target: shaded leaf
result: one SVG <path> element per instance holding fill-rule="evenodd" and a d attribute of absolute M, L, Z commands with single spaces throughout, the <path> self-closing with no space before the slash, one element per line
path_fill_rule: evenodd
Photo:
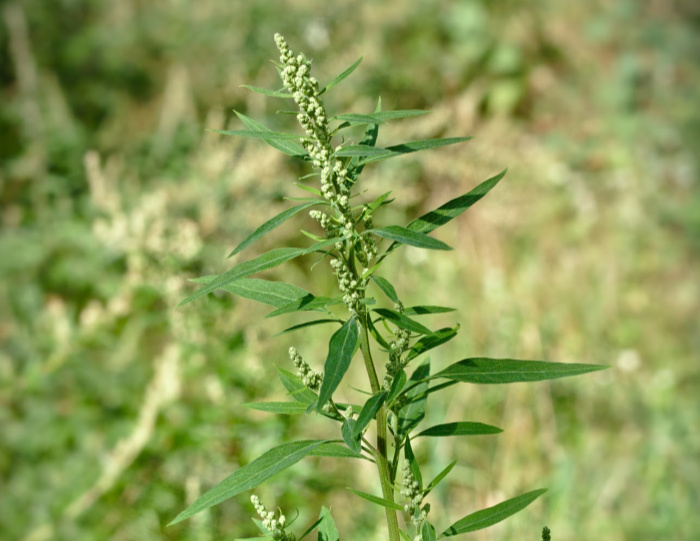
<path fill-rule="evenodd" d="M 505 519 L 523 509 L 540 496 L 546 492 L 546 489 L 538 489 L 508 500 L 498 504 L 492 507 L 481 510 L 467 516 L 455 523 L 441 534 L 440 538 L 456 535 L 479 530 L 495 524 Z"/>
<path fill-rule="evenodd" d="M 387 152 L 383 154 L 368 155 L 368 157 L 358 162 L 363 165 L 391 158 L 418 151 L 431 149 L 471 140 L 471 137 L 453 137 L 451 138 L 443 138 L 424 140 L 418 140 L 391 146 L 384 148 Z"/>
<path fill-rule="evenodd" d="M 295 325 L 284 330 L 272 336 L 274 337 L 308 327 L 313 326 L 330 323 L 343 323 L 343 321 L 338 319 L 319 319 Z"/>
<path fill-rule="evenodd" d="M 297 286 L 283 282 L 251 278 L 242 278 L 219 288 L 236 295 L 279 308 L 310 294 L 309 292 Z M 197 278 L 192 280 L 193 282 L 206 284 L 210 283 L 218 277 L 214 275 Z"/>
<path fill-rule="evenodd" d="M 230 253 L 228 257 L 232 257 L 251 244 L 259 239 L 295 215 L 304 210 L 313 206 L 323 203 L 323 201 L 314 200 L 314 201 L 301 204 L 285 210 L 264 223 L 243 241 Z"/>
<path fill-rule="evenodd" d="M 369 460 L 366 456 L 354 452 L 347 447 L 346 446 L 334 443 L 325 443 L 312 451 L 309 456 L 339 458 L 351 458 Z"/>
<path fill-rule="evenodd" d="M 394 324 L 398 327 L 416 333 L 426 335 L 431 335 L 432 331 L 421 324 L 399 312 L 393 310 L 382 308 L 378 308 L 371 310 L 378 314 L 383 318 Z"/>
<path fill-rule="evenodd" d="M 469 358 L 458 362 L 435 374 L 432 378 L 444 378 L 456 381 L 480 384 L 503 384 L 521 382 L 529 382 L 549 380 L 578 375 L 600 370 L 608 367 L 599 365 L 572 363 L 557 363 L 541 361 L 516 360 L 508 359 Z"/>
<path fill-rule="evenodd" d="M 337 76 L 322 89 L 320 90 L 319 95 L 321 95 L 329 90 L 341 82 L 351 74 L 359 65 L 364 57 L 360 57 L 357 61 L 355 61 L 352 65 Z"/>
<path fill-rule="evenodd" d="M 387 297 L 395 303 L 398 303 L 399 301 L 396 291 L 392 284 L 386 279 L 382 277 L 376 276 L 371 276 L 371 278 Z"/>
<path fill-rule="evenodd" d="M 281 307 L 265 316 L 266 318 L 270 318 L 289 313 L 300 311 L 326 311 L 325 308 L 330 305 L 342 304 L 342 297 L 340 296 L 334 298 L 326 297 L 316 297 L 309 293 L 307 296 L 295 300 L 286 305 Z"/>
<path fill-rule="evenodd" d="M 267 140 L 266 143 L 287 155 L 305 160 L 309 160 L 310 158 L 308 154 L 301 144 L 291 140 Z M 264 125 L 249 117 L 237 111 L 234 111 L 238 117 L 245 125 L 250 130 L 268 132 L 272 131 Z"/>
<path fill-rule="evenodd" d="M 413 452 L 410 438 L 407 435 L 404 444 L 404 453 L 405 459 L 409 462 L 410 468 L 415 480 L 419 483 L 419 489 L 422 490 L 423 485 L 422 476 L 419 465 Z"/>
<path fill-rule="evenodd" d="M 169 525 L 176 524 L 193 515 L 220 503 L 238 494 L 256 487 L 268 479 L 299 461 L 310 453 L 314 449 L 325 443 L 322 439 L 287 443 L 283 444 L 268 451 L 248 464 L 238 469 L 216 486 L 195 500 L 195 502 L 177 516 Z"/>
<path fill-rule="evenodd" d="M 360 435 L 355 434 L 355 429 L 356 419 L 349 418 L 344 421 L 341 428 L 341 433 L 346 444 L 352 451 L 356 453 L 360 453 L 362 449 L 360 442 Z"/>
<path fill-rule="evenodd" d="M 423 380 L 429 377 L 430 371 L 430 359 L 428 358 L 420 365 L 415 370 L 408 381 L 408 385 L 417 384 L 416 386 L 407 391 L 405 395 L 410 402 L 399 411 L 399 433 L 404 434 L 408 434 L 414 427 L 418 425 L 425 415 L 426 401 L 426 396 L 420 397 L 428 387 L 428 382 Z"/>
<path fill-rule="evenodd" d="M 356 495 L 372 503 L 379 505 L 383 507 L 400 511 L 404 510 L 403 506 L 397 503 L 388 500 L 382 497 L 377 496 L 361 491 L 348 487 L 346 488 Z"/>
<path fill-rule="evenodd" d="M 427 521 L 423 522 L 421 529 L 421 535 L 422 541 L 436 541 L 436 532 L 434 526 Z"/>
<path fill-rule="evenodd" d="M 367 127 L 363 136 L 359 144 L 364 146 L 375 147 L 378 135 L 379 124 L 372 124 Z M 348 165 L 348 176 L 352 186 L 365 166 L 360 164 L 361 157 L 352 157 Z M 380 98 L 375 109 L 375 113 L 381 112 L 381 98 Z"/>
<path fill-rule="evenodd" d="M 364 430 L 375 417 L 377 413 L 384 403 L 388 393 L 383 391 L 369 398 L 364 405 L 357 418 L 353 428 L 353 435 L 355 438 L 359 438 Z"/>
<path fill-rule="evenodd" d="M 329 509 L 323 506 L 320 517 L 322 520 L 318 527 L 318 541 L 339 541 L 339 534 Z"/>
<path fill-rule="evenodd" d="M 409 223 L 408 228 L 414 231 L 424 233 L 429 233 L 450 221 L 461 214 L 478 201 L 492 189 L 503 177 L 507 173 L 507 169 L 483 182 L 466 194 L 449 201 L 438 208 L 416 219 Z"/>
<path fill-rule="evenodd" d="M 448 307 L 437 306 L 431 305 L 421 305 L 405 308 L 404 313 L 406 315 L 422 315 L 429 314 L 446 313 L 456 311 L 456 309 Z"/>
<path fill-rule="evenodd" d="M 316 406 L 316 411 L 321 411 L 323 406 L 330 398 L 340 383 L 348 368 L 351 360 L 358 346 L 359 334 L 359 327 L 355 317 L 351 317 L 331 338 L 329 344 L 329 352 L 324 367 L 324 376 Z"/>
<path fill-rule="evenodd" d="M 452 250 L 452 248 L 443 242 L 428 236 L 422 233 L 416 232 L 404 227 L 394 225 L 381 228 L 372 229 L 367 231 L 381 237 L 403 244 L 419 248 L 439 250 Z"/>
<path fill-rule="evenodd" d="M 443 437 L 469 435 L 483 435 L 500 433 L 504 431 L 497 427 L 491 425 L 475 422 L 455 422 L 453 423 L 447 423 L 434 426 L 427 429 L 414 436 L 414 439 L 418 437 Z"/>
<path fill-rule="evenodd" d="M 260 402 L 256 403 L 243 403 L 242 406 L 251 409 L 272 413 L 293 415 L 296 414 L 302 414 L 306 412 L 306 407 L 304 404 L 297 402 Z"/>
<path fill-rule="evenodd" d="M 407 378 L 406 372 L 403 369 L 398 375 L 394 377 L 386 402 L 389 407 L 393 404 L 393 402 L 396 398 L 401 392 L 406 384 Z"/>
<path fill-rule="evenodd" d="M 407 363 L 424 353 L 447 342 L 456 336 L 460 327 L 459 324 L 452 328 L 446 327 L 425 336 L 416 341 L 409 351 L 405 359 Z"/>
<path fill-rule="evenodd" d="M 455 460 L 442 470 L 430 483 L 426 488 L 424 492 L 424 496 L 431 492 L 435 488 L 436 488 L 441 481 L 447 476 L 457 463 L 457 460 Z"/>

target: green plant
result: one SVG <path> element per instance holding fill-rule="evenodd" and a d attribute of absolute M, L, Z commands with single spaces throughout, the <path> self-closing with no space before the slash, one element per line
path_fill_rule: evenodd
<path fill-rule="evenodd" d="M 271 97 L 292 100 L 300 107 L 296 117 L 306 133 L 300 135 L 273 131 L 245 115 L 236 113 L 247 129 L 223 131 L 218 133 L 259 139 L 281 151 L 310 164 L 320 178 L 320 189 L 298 183 L 311 197 L 297 198 L 298 204 L 261 225 L 230 254 L 235 255 L 296 214 L 317 205 L 324 209 L 309 211 L 325 232 L 323 237 L 301 231 L 315 242 L 309 248 L 279 248 L 237 265 L 221 275 L 199 278 L 202 287 L 180 303 L 185 304 L 219 289 L 273 306 L 273 315 L 312 310 L 324 312 L 326 317 L 286 329 L 290 331 L 311 325 L 341 325 L 331 336 L 323 372 L 316 372 L 293 347 L 288 352 L 298 374 L 278 369 L 280 380 L 294 401 L 245 404 L 249 408 L 280 414 L 319 414 L 338 424 L 341 438 L 330 440 L 311 440 L 283 443 L 237 470 L 172 520 L 173 524 L 256 486 L 309 455 L 364 459 L 375 462 L 382 491 L 382 497 L 351 489 L 357 496 L 385 508 L 389 540 L 412 539 L 399 525 L 398 513 L 410 516 L 415 539 L 425 541 L 462 534 L 490 526 L 525 508 L 546 490 L 534 490 L 462 518 L 438 534 L 428 518 L 430 506 L 424 499 L 450 472 L 457 462 L 451 463 L 429 483 L 424 483 L 411 443 L 415 438 L 497 434 L 502 429 L 478 422 L 444 423 L 413 433 L 425 416 L 427 398 L 456 383 L 499 384 L 555 379 L 600 370 L 604 366 L 504 359 L 466 358 L 432 374 L 428 357 L 407 376 L 407 366 L 430 350 L 456 337 L 459 326 L 433 331 L 415 319 L 420 316 L 450 312 L 452 308 L 428 305 L 404 307 L 392 283 L 377 274 L 388 256 L 403 245 L 432 250 L 452 249 L 428 234 L 460 215 L 489 192 L 505 174 L 505 170 L 472 190 L 403 226 L 374 227 L 374 212 L 391 203 L 390 191 L 367 203 L 353 203 L 361 194 L 353 191 L 365 165 L 410 153 L 467 141 L 468 136 L 414 141 L 383 148 L 376 146 L 379 127 L 387 121 L 423 115 L 425 110 L 381 111 L 381 101 L 373 113 L 327 115 L 321 96 L 356 70 L 359 60 L 322 88 L 310 74 L 310 63 L 304 55 L 295 56 L 281 36 L 274 36 L 282 58 L 277 66 L 285 89 L 274 91 L 253 87 L 247 88 Z M 319 255 L 317 263 L 328 259 L 338 282 L 340 294 L 334 297 L 316 296 L 291 284 L 248 277 L 309 253 Z M 371 387 L 370 396 L 363 405 L 338 402 L 335 393 L 359 348 Z M 294 540 L 283 515 L 276 516 L 253 495 L 252 500 L 261 520 L 256 522 L 265 539 Z M 323 507 L 320 518 L 299 539 L 318 527 L 320 540 L 340 539 L 329 510 Z M 342 139 L 336 147 L 332 141 L 353 126 L 367 126 L 357 145 Z M 372 355 L 372 339 L 386 358 L 383 374 L 379 374 Z M 394 303 L 392 309 L 380 307 L 377 299 L 367 295 L 370 287 Z M 347 319 L 337 316 L 331 307 L 343 304 L 350 314 Z M 367 431 L 372 421 L 376 422 L 376 441 L 371 443 Z M 397 503 L 395 493 L 399 492 L 403 499 Z"/>

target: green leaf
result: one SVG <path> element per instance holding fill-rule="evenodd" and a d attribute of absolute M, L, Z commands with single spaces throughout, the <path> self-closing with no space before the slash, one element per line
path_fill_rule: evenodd
<path fill-rule="evenodd" d="M 334 443 L 325 443 L 312 451 L 309 456 L 339 458 L 351 458 L 369 460 L 368 458 L 361 454 L 354 452 L 345 446 Z"/>
<path fill-rule="evenodd" d="M 258 458 L 237 470 L 212 489 L 201 496 L 191 505 L 177 516 L 169 525 L 173 525 L 197 513 L 220 503 L 238 494 L 256 487 L 273 476 L 296 463 L 306 456 L 314 449 L 326 442 L 322 440 L 310 440 L 283 444 L 268 451 Z"/>
<path fill-rule="evenodd" d="M 407 375 L 403 369 L 398 375 L 394 377 L 386 402 L 390 408 L 396 398 L 401 392 L 405 386 L 407 379 Z"/>
<path fill-rule="evenodd" d="M 315 195 L 322 196 L 322 192 L 319 190 L 313 187 L 303 184 L 304 183 L 295 182 L 295 185 L 301 189 L 305 191 L 309 192 Z"/>
<path fill-rule="evenodd" d="M 424 233 L 429 233 L 460 215 L 487 194 L 503 177 L 507 173 L 507 169 L 483 182 L 466 194 L 451 200 L 438 208 L 416 219 L 409 223 L 408 228 L 414 231 Z"/>
<path fill-rule="evenodd" d="M 364 215 L 369 215 L 382 205 L 386 200 L 391 193 L 390 191 L 383 194 L 378 197 L 371 203 L 366 206 L 364 210 Z M 390 201 L 386 203 L 387 205 Z"/>
<path fill-rule="evenodd" d="M 433 334 L 431 330 L 401 313 L 393 310 L 382 308 L 377 308 L 372 310 L 374 312 L 378 314 L 383 318 L 394 324 L 398 327 L 418 334 L 429 335 Z"/>
<path fill-rule="evenodd" d="M 440 538 L 476 531 L 490 526 L 495 524 L 522 510 L 540 496 L 546 492 L 546 489 L 538 489 L 508 500 L 489 508 L 478 511 L 465 517 L 452 525 L 440 535 Z"/>
<path fill-rule="evenodd" d="M 409 362 L 426 352 L 447 342 L 456 336 L 460 327 L 458 323 L 454 328 L 445 327 L 431 334 L 425 336 L 416 341 L 409 351 L 405 359 L 406 362 Z"/>
<path fill-rule="evenodd" d="M 361 57 L 356 61 L 348 68 L 336 77 L 323 88 L 319 93 L 320 95 L 326 92 L 341 82 L 353 72 L 359 65 L 364 57 Z"/>
<path fill-rule="evenodd" d="M 375 417 L 377 413 L 384 403 L 388 393 L 383 391 L 369 398 L 364 405 L 358 416 L 353 429 L 353 437 L 359 438 L 364 430 Z"/>
<path fill-rule="evenodd" d="M 419 465 L 413 452 L 410 438 L 406 436 L 404 447 L 404 453 L 405 459 L 409 462 L 410 468 L 415 480 L 419 483 L 419 489 L 422 490 L 423 484 L 422 476 Z"/>
<path fill-rule="evenodd" d="M 434 426 L 427 429 L 414 436 L 414 439 L 421 436 L 430 437 L 440 437 L 470 435 L 483 435 L 500 433 L 504 431 L 498 427 L 476 422 L 453 422 Z"/>
<path fill-rule="evenodd" d="M 249 130 L 225 130 L 209 129 L 208 131 L 222 135 L 259 139 L 265 141 L 270 141 L 287 140 L 298 141 L 301 139 L 301 135 L 290 133 L 275 132 L 271 130 L 267 131 Z"/>
<path fill-rule="evenodd" d="M 298 376 L 281 368 L 277 367 L 279 377 L 283 385 L 287 390 L 293 399 L 308 407 L 310 405 L 315 403 L 318 398 L 317 394 L 309 389 Z"/>
<path fill-rule="evenodd" d="M 270 318 L 289 313 L 300 311 L 326 311 L 325 308 L 330 305 L 342 304 L 342 297 L 340 296 L 334 298 L 326 297 L 316 297 L 309 293 L 307 296 L 295 300 L 286 305 L 281 307 L 265 316 L 266 318 Z"/>
<path fill-rule="evenodd" d="M 447 476 L 457 463 L 457 460 L 455 460 L 442 470 L 429 484 L 424 491 L 424 496 L 430 493 L 433 489 L 437 487 L 440 482 Z"/>
<path fill-rule="evenodd" d="M 370 332 L 377 342 L 383 348 L 387 351 L 391 349 L 390 345 L 383 337 L 376 328 L 374 324 L 371 319 L 372 318 L 367 318 L 367 323 Z"/>
<path fill-rule="evenodd" d="M 334 116 L 329 120 L 334 120 L 347 122 L 350 125 L 382 124 L 385 122 L 383 120 L 371 114 L 364 114 L 348 113 Z"/>
<path fill-rule="evenodd" d="M 318 527 L 318 541 L 339 541 L 339 534 L 329 509 L 323 506 L 320 517 L 323 519 Z"/>
<path fill-rule="evenodd" d="M 214 279 L 181 302 L 178 306 L 182 306 L 205 295 L 223 287 L 235 281 L 280 265 L 299 256 L 311 253 L 321 248 L 335 244 L 340 239 L 336 238 L 319 242 L 308 248 L 279 248 L 268 252 L 251 260 L 240 263 L 228 271 L 219 275 Z"/>
<path fill-rule="evenodd" d="M 425 415 L 426 403 L 426 396 L 420 397 L 428 387 L 428 382 L 424 380 L 429 377 L 430 371 L 430 360 L 428 357 L 422 364 L 418 366 L 409 379 L 408 384 L 417 384 L 416 386 L 407 391 L 405 395 L 410 402 L 399 411 L 399 434 L 408 434 L 414 427 L 418 425 Z"/>
<path fill-rule="evenodd" d="M 367 231 L 386 239 L 392 240 L 399 243 L 425 249 L 444 250 L 451 250 L 453 249 L 443 242 L 428 236 L 422 233 L 416 232 L 404 227 L 394 225 L 381 228 L 376 228 Z"/>
<path fill-rule="evenodd" d="M 430 524 L 427 520 L 423 522 L 421 530 L 421 535 L 422 541 L 436 541 L 436 533 L 435 529 L 432 524 Z"/>
<path fill-rule="evenodd" d="M 393 153 L 387 149 L 362 145 L 348 145 L 339 149 L 333 153 L 333 156 L 338 157 L 388 157 L 393 156 Z"/>
<path fill-rule="evenodd" d="M 341 428 L 341 433 L 346 444 L 352 451 L 356 453 L 360 453 L 362 449 L 360 441 L 360 435 L 356 435 L 354 428 L 357 420 L 350 418 L 344 421 Z"/>
<path fill-rule="evenodd" d="M 244 84 L 240 87 L 245 88 L 257 93 L 265 95 L 271 97 L 282 98 L 286 99 L 293 98 L 293 94 L 290 93 L 285 90 L 280 90 L 274 91 L 267 89 Z"/>
<path fill-rule="evenodd" d="M 403 540 L 406 541 L 413 541 L 413 540 L 407 533 L 402 530 L 399 530 L 399 533 Z"/>
<path fill-rule="evenodd" d="M 386 121 L 415 117 L 428 114 L 432 111 L 418 110 L 394 110 L 392 111 L 377 112 L 368 114 L 352 114 L 354 113 L 337 115 L 335 119 L 349 122 L 351 124 L 382 124 Z"/>
<path fill-rule="evenodd" d="M 323 515 L 322 513 L 321 518 L 320 518 L 315 521 L 299 538 L 298 541 L 301 541 L 319 525 L 324 519 Z"/>
<path fill-rule="evenodd" d="M 418 151 L 431 149 L 471 140 L 471 137 L 454 137 L 452 138 L 443 138 L 413 141 L 391 146 L 381 150 L 389 151 L 383 154 L 370 155 L 358 163 L 363 165 L 391 158 Z"/>
<path fill-rule="evenodd" d="M 571 363 L 557 363 L 541 361 L 516 360 L 508 359 L 469 358 L 458 362 L 437 373 L 429 379 L 443 378 L 461 382 L 466 382 L 478 384 L 504 384 L 520 382 L 529 382 L 549 380 L 579 375 L 608 368 L 602 365 Z"/>
<path fill-rule="evenodd" d="M 290 140 L 267 140 L 266 143 L 287 155 L 305 160 L 309 160 L 310 158 L 308 154 L 301 144 Z M 265 132 L 271 132 L 271 130 L 262 124 L 251 118 L 241 113 L 234 111 L 238 117 L 244 124 L 250 130 Z"/>
<path fill-rule="evenodd" d="M 241 278 L 220 288 L 235 295 L 236 295 L 279 308 L 310 294 L 309 292 L 297 286 L 283 282 L 265 280 L 261 279 L 247 278 Z M 192 280 L 193 282 L 206 284 L 210 283 L 218 277 L 216 276 L 205 276 Z"/>
<path fill-rule="evenodd" d="M 306 409 L 305 405 L 298 402 L 260 402 L 256 403 L 243 403 L 242 406 L 251 409 L 272 413 L 292 415 L 305 413 Z"/>
<path fill-rule="evenodd" d="M 329 344 L 329 352 L 324 367 L 324 376 L 316 406 L 316 411 L 321 411 L 326 402 L 331 398 L 333 393 L 339 385 L 349 366 L 352 358 L 358 346 L 359 334 L 359 327 L 355 317 L 351 317 L 331 338 Z"/>
<path fill-rule="evenodd" d="M 375 147 L 378 134 L 379 124 L 372 124 L 367 127 L 363 136 L 359 144 L 364 146 Z M 347 167 L 348 173 L 348 177 L 352 186 L 365 166 L 360 164 L 361 157 L 352 157 Z M 380 97 L 374 112 L 377 113 L 381 111 L 381 99 Z"/>
<path fill-rule="evenodd" d="M 371 278 L 387 297 L 395 303 L 399 303 L 399 299 L 396 292 L 394 287 L 389 281 L 382 277 L 376 276 L 371 276 Z"/>
<path fill-rule="evenodd" d="M 328 319 L 324 319 L 314 320 L 307 322 L 295 325 L 284 330 L 274 335 L 273 334 L 273 338 L 281 335 L 301 329 L 307 327 L 319 325 L 329 323 L 344 323 L 342 320 L 330 318 Z"/>
<path fill-rule="evenodd" d="M 345 487 L 354 494 L 372 503 L 379 505 L 383 507 L 400 511 L 404 512 L 404 507 L 398 503 L 392 502 L 384 498 L 377 496 L 358 490 L 349 487 Z"/>
<path fill-rule="evenodd" d="M 259 227 L 233 250 L 228 257 L 232 257 L 251 244 L 261 238 L 280 225 L 303 210 L 322 203 L 322 201 L 308 202 L 289 208 L 267 221 Z"/>
<path fill-rule="evenodd" d="M 444 313 L 456 311 L 456 309 L 450 307 L 446 307 L 430 305 L 421 305 L 405 308 L 404 313 L 406 315 L 420 315 L 431 314 Z"/>

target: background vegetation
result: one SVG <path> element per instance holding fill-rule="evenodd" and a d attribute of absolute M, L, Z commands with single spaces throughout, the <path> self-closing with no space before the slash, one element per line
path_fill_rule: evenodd
<path fill-rule="evenodd" d="M 537 539 L 542 525 L 549 524 L 555 540 L 692 539 L 700 529 L 699 352 L 700 156 L 700 12 L 693 0 L 559 2 L 386 0 L 382 2 L 289 2 L 30 0 L 3 3 L 0 31 L 0 538 L 11 540 L 223 540 L 255 534 L 247 495 L 173 528 L 164 527 L 188 502 L 236 468 L 287 437 L 318 436 L 320 428 L 304 419 L 276 417 L 239 408 L 239 402 L 282 397 L 281 386 L 269 384 L 292 343 L 320 367 L 327 339 L 303 333 L 270 338 L 291 320 L 262 320 L 263 307 L 222 294 L 174 311 L 190 287 L 185 278 L 227 269 L 223 256 L 251 229 L 281 209 L 300 167 L 260 143 L 220 138 L 203 130 L 233 125 L 233 108 L 279 126 L 278 104 L 238 87 L 243 83 L 276 88 L 274 31 L 314 58 L 317 77 L 323 82 L 364 54 L 362 67 L 334 93 L 332 111 L 371 111 L 379 94 L 385 108 L 430 108 L 434 114 L 385 130 L 381 143 L 445 135 L 476 135 L 472 143 L 377 165 L 365 175 L 370 195 L 393 189 L 399 205 L 385 223 L 403 223 L 509 166 L 507 178 L 483 201 L 439 236 L 457 249 L 430 266 L 421 252 L 404 248 L 388 274 L 407 301 L 427 301 L 459 307 L 460 336 L 432 358 L 438 365 L 476 354 L 611 364 L 607 372 L 546 384 L 460 389 L 445 406 L 447 422 L 474 410 L 474 419 L 504 427 L 504 435 L 439 446 L 424 441 L 416 450 L 435 473 L 455 457 L 461 461 L 442 491 L 434 493 L 437 524 L 526 490 L 548 485 L 550 492 L 518 517 L 472 536 L 475 540 Z M 343 489 L 348 485 L 379 493 L 371 469 L 338 469 L 327 459 L 310 459 L 285 473 L 259 493 L 307 525 L 326 502 L 349 539 L 379 539 L 379 515 Z M 278 270 L 290 281 L 318 293 L 330 290 L 323 268 L 309 273 L 305 262 Z M 292 225 L 266 240 L 267 247 L 299 242 Z"/>

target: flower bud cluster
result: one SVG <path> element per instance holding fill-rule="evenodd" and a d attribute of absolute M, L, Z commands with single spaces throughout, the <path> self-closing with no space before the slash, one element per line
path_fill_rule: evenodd
<path fill-rule="evenodd" d="M 395 378 L 408 363 L 400 358 L 408 348 L 410 332 L 400 328 L 396 330 L 395 339 L 390 344 L 389 361 L 386 365 L 386 370 L 383 384 L 383 388 L 389 391 Z M 400 300 L 395 306 L 395 310 L 401 313 L 404 313 L 404 308 Z"/>
<path fill-rule="evenodd" d="M 362 280 L 357 280 L 354 276 L 352 272 L 342 260 L 338 259 L 332 259 L 331 264 L 337 276 L 340 291 L 344 294 L 342 300 L 351 312 L 356 313 L 360 312 L 360 299 L 364 297 L 364 291 L 368 283 L 368 279 Z"/>
<path fill-rule="evenodd" d="M 419 482 L 415 480 L 408 460 L 404 460 L 402 466 L 403 477 L 401 494 L 406 497 L 408 501 L 404 506 L 404 510 L 411 515 L 412 522 L 419 532 L 430 510 L 430 506 L 427 502 L 421 509 L 423 498 L 423 494 Z"/>
<path fill-rule="evenodd" d="M 361 242 L 358 250 L 356 247 L 356 254 L 360 262 L 364 265 L 368 267 L 370 262 L 377 254 L 377 248 L 375 239 L 373 235 L 366 234 L 361 237 Z M 371 214 L 367 214 L 366 207 L 362 215 L 362 220 L 365 231 L 373 228 L 373 220 Z"/>
<path fill-rule="evenodd" d="M 313 371 L 309 365 L 301 356 L 294 347 L 290 347 L 289 352 L 290 358 L 297 369 L 297 373 L 307 387 L 313 391 L 317 391 L 319 390 L 323 380 L 323 374 Z"/>
<path fill-rule="evenodd" d="M 265 506 L 256 495 L 252 495 L 251 500 L 259 516 L 262 520 L 263 527 L 267 529 L 271 534 L 274 541 L 296 541 L 296 536 L 291 533 L 284 532 L 286 517 L 280 513 L 279 517 L 275 519 L 275 513 L 267 510 Z"/>

